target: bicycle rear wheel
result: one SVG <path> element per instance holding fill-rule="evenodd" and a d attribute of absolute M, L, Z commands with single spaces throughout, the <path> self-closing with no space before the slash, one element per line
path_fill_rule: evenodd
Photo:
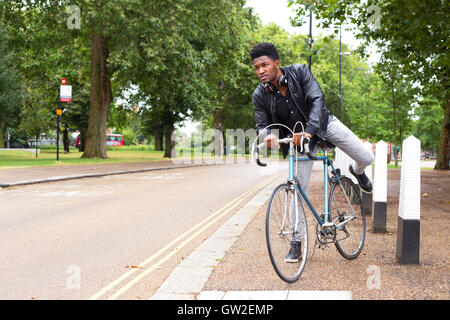
<path fill-rule="evenodd" d="M 290 283 L 295 282 L 301 275 L 305 267 L 308 250 L 308 242 L 307 223 L 304 210 L 300 209 L 301 203 L 301 199 L 298 191 L 287 184 L 282 184 L 274 189 L 269 201 L 266 214 L 266 238 L 268 251 L 271 262 L 277 275 L 283 280 Z M 301 242 L 301 254 L 298 262 L 286 262 L 285 258 L 288 254 L 293 240 Z M 298 212 L 298 217 L 296 214 L 296 208 Z"/>
<path fill-rule="evenodd" d="M 366 220 L 361 201 L 360 195 L 354 183 L 348 177 L 340 177 L 341 184 L 336 181 L 333 185 L 329 197 L 329 211 L 333 221 L 337 227 L 336 230 L 336 238 L 335 245 L 339 253 L 344 257 L 349 260 L 357 258 L 363 249 L 366 232 Z"/>

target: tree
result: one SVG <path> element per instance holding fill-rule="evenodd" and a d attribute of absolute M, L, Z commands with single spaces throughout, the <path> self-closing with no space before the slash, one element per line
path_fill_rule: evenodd
<path fill-rule="evenodd" d="M 440 104 L 442 102 L 430 95 L 428 95 L 423 97 L 414 110 L 414 114 L 416 118 L 414 125 L 414 134 L 421 142 L 422 149 L 430 151 L 437 152 L 440 140 L 441 128 L 442 120 L 444 115 L 444 111 Z"/>
<path fill-rule="evenodd" d="M 48 112 L 46 117 L 50 119 L 54 118 L 60 80 L 63 77 L 67 78 L 69 84 L 73 85 L 73 104 L 64 103 L 59 106 L 66 108 L 62 118 L 64 124 L 68 124 L 72 127 L 78 127 L 82 125 L 74 120 L 79 96 L 78 91 L 83 89 L 78 85 L 79 81 L 86 84 L 86 80 L 82 81 L 88 65 L 86 49 L 79 37 L 80 31 L 76 29 L 72 30 L 65 25 L 69 15 L 65 12 L 66 6 L 58 2 L 30 1 L 0 2 L 0 19 L 4 24 L 10 36 L 9 40 L 14 51 L 13 61 L 24 80 L 23 92 L 27 101 L 35 101 L 35 97 L 40 96 L 40 102 L 35 102 L 34 108 L 43 108 Z M 74 110 L 69 109 L 72 104 Z"/>
<path fill-rule="evenodd" d="M 111 80 L 116 68 L 120 68 L 130 61 L 121 59 L 115 54 L 120 54 L 129 44 L 133 29 L 136 24 L 134 12 L 142 9 L 142 1 L 137 0 L 123 1 L 105 1 L 81 0 L 77 2 L 78 16 L 70 11 L 66 11 L 69 7 L 66 3 L 56 0 L 48 0 L 24 1 L 14 0 L 2 6 L 2 13 L 4 20 L 9 22 L 9 27 L 14 33 L 18 47 L 22 48 L 24 58 L 19 58 L 25 75 L 29 79 L 38 78 L 47 80 L 48 92 L 56 92 L 59 78 L 65 75 L 69 82 L 77 79 L 79 70 L 89 66 L 90 99 L 88 127 L 86 133 L 86 144 L 83 158 L 106 158 L 106 122 L 108 109 L 113 98 Z M 81 20 L 80 28 L 68 28 L 70 19 Z"/>
<path fill-rule="evenodd" d="M 130 88 L 133 84 L 138 87 L 140 98 L 148 108 L 143 112 L 145 131 L 154 132 L 156 149 L 161 144 L 162 135 L 165 139 L 165 157 L 170 157 L 173 144 L 171 140 L 176 124 L 190 118 L 200 119 L 204 114 L 212 114 L 217 126 L 223 122 L 221 108 L 226 100 L 217 83 L 222 82 L 227 90 L 236 86 L 233 81 L 240 70 L 235 58 L 242 50 L 242 35 L 239 30 L 247 25 L 247 11 L 243 9 L 245 2 L 240 0 L 210 2 L 206 0 L 186 1 L 152 2 L 153 7 L 151 19 L 147 19 L 148 23 L 161 25 L 165 27 L 155 31 L 150 28 L 143 30 L 143 36 L 135 41 L 125 54 L 134 57 L 134 63 L 121 72 L 124 79 L 128 79 Z M 147 74 L 140 71 L 146 70 Z"/>
<path fill-rule="evenodd" d="M 20 129 L 24 131 L 27 135 L 35 138 L 36 144 L 36 157 L 38 157 L 37 146 L 39 140 L 42 133 L 47 133 L 51 127 L 56 125 L 55 117 L 50 117 L 51 112 L 48 106 L 51 105 L 47 99 L 45 93 L 37 89 L 31 89 L 30 86 L 27 90 L 26 99 L 21 114 Z"/>
<path fill-rule="evenodd" d="M 18 119 L 17 115 L 19 114 L 23 99 L 22 88 L 22 81 L 14 66 L 13 59 L 14 52 L 9 45 L 5 28 L 0 19 L 0 148 L 4 148 L 5 144 L 4 140 L 6 127 L 14 124 Z"/>

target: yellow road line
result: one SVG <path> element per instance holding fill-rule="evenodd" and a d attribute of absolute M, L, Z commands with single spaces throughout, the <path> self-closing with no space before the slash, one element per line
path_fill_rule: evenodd
<path fill-rule="evenodd" d="M 133 279 L 129 282 L 112 296 L 108 299 L 115 299 L 130 288 L 146 275 L 155 269 L 175 254 L 179 249 L 183 247 L 200 233 L 232 210 L 234 206 L 250 194 L 273 180 L 277 179 L 279 175 L 274 178 L 272 177 L 266 180 L 244 193 L 240 196 L 233 200 L 223 207 L 197 224 L 181 235 L 173 240 L 165 246 L 144 261 L 137 266 L 144 267 L 168 250 L 179 241 L 186 237 L 207 222 L 207 224 L 204 226 L 175 248 L 159 261 Z M 90 297 L 89 300 L 95 300 L 99 298 L 115 287 L 131 275 L 138 271 L 137 269 L 132 269 Z M 208 224 L 208 220 L 212 220 Z"/>

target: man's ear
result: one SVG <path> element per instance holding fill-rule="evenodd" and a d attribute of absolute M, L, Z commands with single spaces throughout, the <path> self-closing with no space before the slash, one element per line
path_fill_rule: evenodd
<path fill-rule="evenodd" d="M 277 58 L 277 60 L 275 60 L 275 65 L 278 69 L 280 66 L 280 62 Z"/>

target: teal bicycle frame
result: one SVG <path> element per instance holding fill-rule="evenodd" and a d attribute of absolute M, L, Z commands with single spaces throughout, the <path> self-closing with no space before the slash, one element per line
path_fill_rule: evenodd
<path fill-rule="evenodd" d="M 327 154 L 327 149 L 324 150 L 324 156 L 301 157 L 295 158 L 295 152 L 291 141 L 290 143 L 289 160 L 289 181 L 296 181 L 294 174 L 294 161 L 308 161 L 323 160 L 324 188 L 324 221 L 315 209 L 313 205 L 304 191 L 298 183 L 294 183 L 294 188 L 298 190 L 307 204 L 310 209 L 321 226 L 323 226 L 329 223 L 329 214 L 328 193 L 328 189 L 330 178 L 328 172 L 329 166 L 331 166 L 332 172 L 337 179 L 339 184 L 341 184 L 339 176 L 336 172 L 331 160 L 329 158 Z"/>

